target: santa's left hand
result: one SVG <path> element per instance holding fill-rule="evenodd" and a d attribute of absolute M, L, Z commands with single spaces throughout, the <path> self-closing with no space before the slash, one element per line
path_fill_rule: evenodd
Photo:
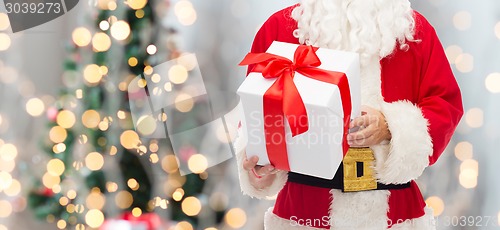
<path fill-rule="evenodd" d="M 367 106 L 362 106 L 362 116 L 358 117 L 351 121 L 349 128 L 359 127 L 358 131 L 348 134 L 347 138 L 348 142 L 351 147 L 367 147 L 379 144 L 383 141 L 391 139 L 391 134 L 388 127 L 385 117 L 380 111 Z"/>

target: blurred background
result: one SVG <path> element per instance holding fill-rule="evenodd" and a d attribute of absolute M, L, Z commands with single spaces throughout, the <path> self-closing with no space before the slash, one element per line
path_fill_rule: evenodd
<path fill-rule="evenodd" d="M 127 93 L 127 83 L 139 74 L 152 75 L 152 66 L 189 54 L 196 54 L 196 60 L 179 60 L 183 67 L 198 63 L 207 91 L 234 92 L 245 77 L 245 68 L 236 66 L 248 51 L 256 31 L 272 13 L 298 1 L 240 0 L 125 0 L 83 0 L 73 9 L 61 17 L 37 27 L 17 33 L 11 33 L 5 7 L 0 4 L 0 230 L 49 229 L 119 229 L 129 230 L 178 229 L 262 229 L 263 213 L 273 202 L 247 198 L 240 193 L 234 158 L 211 168 L 199 153 L 218 149 L 185 145 L 180 151 L 182 159 L 195 174 L 180 175 L 169 139 L 143 139 L 138 136 L 152 133 L 147 127 L 134 131 L 128 101 L 135 97 Z M 413 7 L 423 14 L 437 30 L 462 90 L 466 113 L 451 143 L 436 165 L 428 169 L 418 181 L 428 205 L 434 208 L 439 229 L 500 229 L 500 150 L 494 144 L 500 141 L 500 9 L 500 2 L 489 0 L 479 2 L 460 0 L 412 0 Z M 186 80 L 188 70 L 181 68 L 164 89 L 180 88 Z M 178 122 L 188 127 L 199 118 L 188 116 Z M 187 103 L 176 108 L 190 110 L 197 107 L 184 97 Z M 235 103 L 229 97 L 219 104 Z M 159 113 L 160 119 L 167 119 L 165 114 Z M 198 136 L 201 143 L 208 136 Z"/>

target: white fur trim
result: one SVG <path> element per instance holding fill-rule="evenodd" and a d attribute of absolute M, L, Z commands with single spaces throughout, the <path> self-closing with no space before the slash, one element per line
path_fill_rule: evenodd
<path fill-rule="evenodd" d="M 363 192 L 343 193 L 339 190 L 333 189 L 329 192 L 332 194 L 333 198 L 330 208 L 330 220 L 333 225 L 332 229 L 339 230 L 350 230 L 354 229 L 371 230 L 376 230 L 387 229 L 387 213 L 389 208 L 388 199 L 390 192 L 387 190 L 376 190 Z"/>
<path fill-rule="evenodd" d="M 234 146 L 236 153 L 237 166 L 238 170 L 240 184 L 242 192 L 247 195 L 260 199 L 273 199 L 276 195 L 284 186 L 288 178 L 288 173 L 285 171 L 280 171 L 276 173 L 276 177 L 273 183 L 268 188 L 262 189 L 257 189 L 253 186 L 250 183 L 249 175 L 247 171 L 243 169 L 243 161 L 246 157 L 245 148 L 246 144 L 246 140 L 242 133 L 243 133 L 240 128 L 239 132 L 239 136 L 234 142 Z"/>
<path fill-rule="evenodd" d="M 273 212 L 273 206 L 266 211 L 264 219 L 264 224 L 265 230 L 320 230 L 322 229 L 305 226 L 299 226 L 297 223 L 290 220 L 284 219 L 275 215 Z"/>
<path fill-rule="evenodd" d="M 433 216 L 433 212 L 432 208 L 426 207 L 425 210 L 425 215 L 419 218 L 411 219 L 413 220 L 408 220 L 402 223 L 393 225 L 390 229 L 393 230 L 435 230 L 436 228 L 436 222 Z"/>
<path fill-rule="evenodd" d="M 389 207 L 388 202 L 390 191 L 386 190 L 378 190 L 365 192 L 343 193 L 339 190 L 332 189 L 330 192 L 334 198 L 330 206 L 330 210 L 329 217 L 332 224 L 331 230 L 350 230 L 354 229 L 367 230 L 383 230 L 388 229 L 387 220 L 388 222 L 387 213 Z M 273 212 L 273 206 L 265 212 L 264 219 L 264 224 L 265 230 L 320 230 L 322 229 L 305 226 L 299 226 L 296 222 L 276 216 Z M 424 216 L 410 220 L 402 221 L 402 223 L 392 225 L 391 230 L 436 230 L 436 223 L 433 216 L 433 210 L 426 206 Z"/>
<path fill-rule="evenodd" d="M 397 101 L 390 103 L 381 103 L 381 110 L 385 117 L 392 136 L 389 146 L 389 152 L 382 163 L 377 162 L 376 167 L 377 177 L 381 183 L 390 184 L 402 184 L 418 178 L 429 164 L 429 157 L 433 152 L 432 140 L 428 131 L 428 122 L 419 108 L 408 101 Z"/>

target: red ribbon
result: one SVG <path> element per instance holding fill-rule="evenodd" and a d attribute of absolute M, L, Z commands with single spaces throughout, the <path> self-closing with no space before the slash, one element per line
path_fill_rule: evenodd
<path fill-rule="evenodd" d="M 344 73 L 319 69 L 321 62 L 316 54 L 317 48 L 310 46 L 300 45 L 295 52 L 293 61 L 281 56 L 267 53 L 249 53 L 240 64 L 240 66 L 249 65 L 253 65 L 251 72 L 261 72 L 263 77 L 267 79 L 272 79 L 277 78 L 273 84 L 266 92 L 263 97 L 264 131 L 265 131 L 266 147 L 269 159 L 271 163 L 275 168 L 290 171 L 285 139 L 285 134 L 284 117 L 286 117 L 292 133 L 292 137 L 303 133 L 308 130 L 308 123 L 307 112 L 303 101 L 293 81 L 296 72 L 313 79 L 327 83 L 334 84 L 339 87 L 344 113 L 343 154 L 345 155 L 349 147 L 347 140 L 348 126 L 352 109 L 350 91 L 347 77 Z"/>

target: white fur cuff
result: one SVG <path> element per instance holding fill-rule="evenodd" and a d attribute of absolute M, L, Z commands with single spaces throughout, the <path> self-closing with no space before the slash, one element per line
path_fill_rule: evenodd
<path fill-rule="evenodd" d="M 390 143 L 389 153 L 384 163 L 377 168 L 377 176 L 380 182 L 386 184 L 401 184 L 406 183 L 417 178 L 422 174 L 424 169 L 429 165 L 429 157 L 433 152 L 432 140 L 428 131 L 428 120 L 423 115 L 421 109 L 414 105 L 408 101 L 398 101 L 390 103 L 382 103 L 381 110 L 385 117 L 392 136 Z"/>

